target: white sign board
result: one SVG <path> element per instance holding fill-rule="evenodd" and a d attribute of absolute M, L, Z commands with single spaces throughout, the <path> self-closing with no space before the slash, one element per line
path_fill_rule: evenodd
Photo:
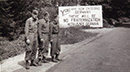
<path fill-rule="evenodd" d="M 103 27 L 102 12 L 102 6 L 66 6 L 62 7 L 59 7 L 59 23 L 61 27 L 68 27 L 83 26 L 98 27 Z"/>

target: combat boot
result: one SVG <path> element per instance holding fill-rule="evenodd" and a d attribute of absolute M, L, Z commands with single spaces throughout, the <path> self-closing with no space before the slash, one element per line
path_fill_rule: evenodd
<path fill-rule="evenodd" d="M 62 61 L 62 59 L 57 58 L 59 57 L 59 53 L 58 55 L 57 53 L 55 59 L 59 61 Z"/>
<path fill-rule="evenodd" d="M 38 59 L 38 66 L 42 66 L 41 60 L 43 59 Z"/>
<path fill-rule="evenodd" d="M 31 62 L 30 66 L 39 66 L 33 61 L 35 60 L 31 60 Z"/>
<path fill-rule="evenodd" d="M 45 59 L 47 58 L 43 56 L 43 58 L 42 62 L 44 63 L 48 63 L 50 62 Z"/>
<path fill-rule="evenodd" d="M 30 69 L 29 65 L 29 61 L 27 59 L 26 61 L 26 67 L 24 68 L 29 69 Z"/>
<path fill-rule="evenodd" d="M 59 62 L 54 58 L 56 57 L 52 56 L 52 62 L 58 63 L 56 62 Z"/>

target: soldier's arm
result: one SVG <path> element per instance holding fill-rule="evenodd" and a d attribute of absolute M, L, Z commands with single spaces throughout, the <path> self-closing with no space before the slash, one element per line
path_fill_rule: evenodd
<path fill-rule="evenodd" d="M 38 28 L 38 34 L 41 40 L 42 36 L 41 31 L 42 27 L 42 23 L 43 22 L 39 21 Z"/>
<path fill-rule="evenodd" d="M 53 23 L 52 21 L 49 25 L 49 39 L 51 42 L 52 38 L 52 33 L 53 27 Z"/>
<path fill-rule="evenodd" d="M 60 27 L 58 23 L 58 35 L 60 35 Z"/>
<path fill-rule="evenodd" d="M 26 39 L 29 39 L 28 34 L 29 36 L 28 32 L 29 34 L 29 22 L 30 24 L 29 20 L 26 20 L 25 27 L 25 35 Z"/>

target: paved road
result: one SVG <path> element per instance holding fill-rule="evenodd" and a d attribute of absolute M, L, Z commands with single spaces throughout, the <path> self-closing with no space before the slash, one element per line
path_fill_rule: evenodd
<path fill-rule="evenodd" d="M 46 72 L 130 72 L 130 28 L 118 28 L 114 30 L 113 31 L 106 34 L 99 38 L 92 41 L 87 44 L 83 44 L 85 45 L 79 47 L 79 48 L 75 50 L 70 52 L 66 59 L 53 67 Z"/>

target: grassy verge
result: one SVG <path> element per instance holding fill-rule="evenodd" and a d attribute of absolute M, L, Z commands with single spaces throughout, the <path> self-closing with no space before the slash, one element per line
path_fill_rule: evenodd
<path fill-rule="evenodd" d="M 4 40 L 6 41 L 0 41 L 0 61 L 8 58 L 11 57 L 15 56 L 24 52 L 25 50 L 25 44 L 23 40 L 19 38 L 18 40 L 10 41 Z M 19 36 L 21 37 L 24 35 Z"/>
<path fill-rule="evenodd" d="M 61 42 L 60 40 L 61 44 L 73 44 L 84 40 L 90 37 L 96 36 L 97 34 L 98 33 L 93 33 L 81 31 L 81 28 L 76 28 L 70 27 L 72 28 L 62 28 L 60 32 L 60 38 Z"/>
<path fill-rule="evenodd" d="M 22 35 L 16 40 L 12 41 L 8 41 L 6 40 L 0 41 L 0 61 L 8 58 L 11 57 L 15 56 L 24 52 L 26 47 L 25 44 L 24 39 L 24 35 Z M 81 29 L 79 28 L 62 28 L 60 32 L 60 40 L 61 44 L 73 44 L 84 40 L 90 37 L 96 36 L 97 34 L 98 33 L 93 33 L 81 31 Z"/>

